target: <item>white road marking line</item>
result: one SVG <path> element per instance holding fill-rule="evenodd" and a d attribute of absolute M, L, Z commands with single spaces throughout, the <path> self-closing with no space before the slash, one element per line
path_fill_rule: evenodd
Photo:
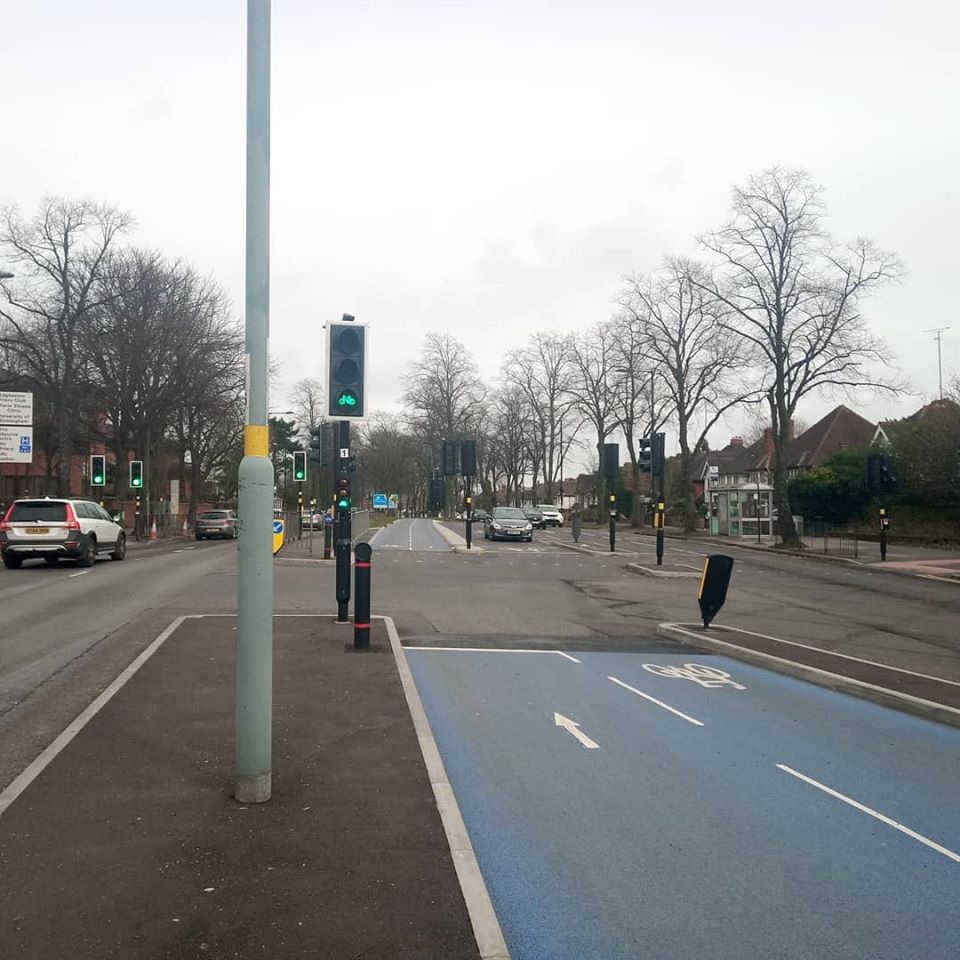
<path fill-rule="evenodd" d="M 509 653 L 532 654 L 549 654 L 554 655 L 558 654 L 577 663 L 582 662 L 562 651 L 551 649 L 517 648 L 458 647 L 450 646 L 404 646 L 405 650 L 457 652 L 482 653 Z"/>
<path fill-rule="evenodd" d="M 554 721 L 556 726 L 564 728 L 571 734 L 587 749 L 599 749 L 599 745 L 590 738 L 580 731 L 579 726 L 576 722 L 556 712 L 554 714 Z"/>
<path fill-rule="evenodd" d="M 946 848 L 900 823 L 857 801 L 783 764 L 776 764 L 777 768 L 797 778 L 835 798 L 840 800 L 914 839 L 960 864 L 960 855 Z"/>
<path fill-rule="evenodd" d="M 562 651 L 554 651 L 561 656 L 575 663 L 581 664 L 580 660 Z"/>
<path fill-rule="evenodd" d="M 81 576 L 85 575 L 91 571 L 88 570 L 84 570 L 68 575 L 68 578 L 72 578 Z"/>
<path fill-rule="evenodd" d="M 917 672 L 854 656 L 803 643 L 726 625 L 713 625 L 711 629 L 743 634 L 754 636 L 805 649 L 852 661 L 885 668 L 892 671 L 956 686 L 960 686 L 960 682 Z M 678 623 L 665 623 L 664 626 L 671 627 L 696 639 L 700 634 Z"/>
<path fill-rule="evenodd" d="M 187 619 L 200 619 L 199 615 L 185 615 L 177 618 L 111 682 L 107 688 L 100 694 L 0 793 L 0 816 L 73 739 L 77 736 L 86 725 L 103 707 L 132 677 L 178 628 Z"/>
<path fill-rule="evenodd" d="M 919 578 L 957 584 L 960 583 L 957 579 L 953 578 L 927 574 L 915 574 Z"/>
<path fill-rule="evenodd" d="M 612 676 L 607 676 L 609 680 L 632 692 L 637 695 L 644 698 L 665 709 L 683 719 L 697 726 L 705 726 L 702 722 L 637 689 Z"/>

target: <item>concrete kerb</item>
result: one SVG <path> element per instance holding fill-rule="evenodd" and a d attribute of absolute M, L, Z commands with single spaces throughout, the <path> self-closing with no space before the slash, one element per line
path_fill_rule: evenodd
<path fill-rule="evenodd" d="M 748 648 L 723 640 L 703 629 L 690 629 L 697 624 L 661 623 L 657 629 L 658 635 L 684 643 L 704 647 L 766 669 L 771 669 L 840 692 L 846 693 L 869 701 L 953 726 L 960 727 L 960 710 L 828 671 Z M 732 627 L 721 627 L 726 631 L 734 633 L 749 633 Z"/>
<path fill-rule="evenodd" d="M 377 617 L 385 623 L 398 671 L 446 835 L 479 950 L 481 960 L 510 960 L 510 956 L 473 848 L 434 737 L 394 623 L 390 617 Z"/>
<path fill-rule="evenodd" d="M 470 549 L 467 548 L 465 539 L 451 530 L 443 523 L 437 520 L 433 520 L 434 527 L 451 547 L 455 553 L 468 556 L 472 555 L 477 556 L 482 556 L 486 550 L 481 546 L 472 545 Z"/>
<path fill-rule="evenodd" d="M 696 579 L 701 576 L 701 571 L 693 569 L 681 571 L 671 570 L 662 570 L 655 567 L 650 567 L 635 563 L 629 563 L 625 565 L 625 569 L 636 574 L 658 578 Z"/>

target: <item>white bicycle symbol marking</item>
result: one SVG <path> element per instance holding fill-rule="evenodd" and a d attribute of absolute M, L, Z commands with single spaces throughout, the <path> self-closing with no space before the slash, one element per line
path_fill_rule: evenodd
<path fill-rule="evenodd" d="M 730 686 L 738 690 L 746 690 L 745 686 L 731 679 L 729 673 L 716 667 L 693 663 L 688 663 L 678 666 L 654 664 L 643 664 L 643 669 L 656 675 L 668 678 L 685 679 L 696 683 L 706 688 L 718 688 L 724 686 Z"/>

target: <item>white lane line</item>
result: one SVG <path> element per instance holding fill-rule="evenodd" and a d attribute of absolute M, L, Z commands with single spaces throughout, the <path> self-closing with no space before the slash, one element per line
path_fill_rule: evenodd
<path fill-rule="evenodd" d="M 561 656 L 575 663 L 580 664 L 581 662 L 580 660 L 562 651 L 554 651 Z"/>
<path fill-rule="evenodd" d="M 408 550 L 411 551 L 413 550 L 413 538 L 412 536 L 414 524 L 415 521 L 411 520 L 408 529 Z"/>
<path fill-rule="evenodd" d="M 0 816 L 79 733 L 86 725 L 103 707 L 134 675 L 178 628 L 187 619 L 198 619 L 203 615 L 185 615 L 177 618 L 113 680 L 105 690 L 100 694 L 0 793 Z"/>
<path fill-rule="evenodd" d="M 72 578 L 81 576 L 85 575 L 91 571 L 88 570 L 84 570 L 68 575 L 68 578 Z"/>
<path fill-rule="evenodd" d="M 579 726 L 576 722 L 556 712 L 554 714 L 554 721 L 556 726 L 564 728 L 571 734 L 587 749 L 599 749 L 599 745 L 585 734 L 580 731 Z"/>
<path fill-rule="evenodd" d="M 581 661 L 561 651 L 550 649 L 518 648 L 457 647 L 451 646 L 421 646 L 405 645 L 405 650 L 479 653 L 493 653 L 542 654 L 559 655 L 576 663 L 581 663 Z"/>
<path fill-rule="evenodd" d="M 919 578 L 955 584 L 960 583 L 957 579 L 929 574 L 915 574 Z"/>
<path fill-rule="evenodd" d="M 901 832 L 960 864 L 960 855 L 950 850 L 896 821 L 863 804 L 783 764 L 776 764 L 777 768 L 789 774 L 839 800 Z"/>
<path fill-rule="evenodd" d="M 608 679 L 635 694 L 646 699 L 691 723 L 698 726 L 705 726 L 702 722 L 637 689 L 612 676 L 608 676 Z"/>
<path fill-rule="evenodd" d="M 744 634 L 774 641 L 784 644 L 801 648 L 860 663 L 881 667 L 888 670 L 956 686 L 960 686 L 960 682 L 897 667 L 880 662 L 842 653 L 803 643 L 726 625 L 713 625 L 710 629 Z M 703 634 L 690 629 L 678 623 L 665 623 L 664 625 L 695 638 Z"/>

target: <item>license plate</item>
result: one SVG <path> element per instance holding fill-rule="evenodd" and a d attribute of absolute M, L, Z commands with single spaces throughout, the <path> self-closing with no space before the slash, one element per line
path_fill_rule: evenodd
<path fill-rule="evenodd" d="M 33 528 L 26 528 L 24 532 L 28 535 L 45 535 L 49 533 L 49 528 L 41 527 L 37 527 Z"/>

